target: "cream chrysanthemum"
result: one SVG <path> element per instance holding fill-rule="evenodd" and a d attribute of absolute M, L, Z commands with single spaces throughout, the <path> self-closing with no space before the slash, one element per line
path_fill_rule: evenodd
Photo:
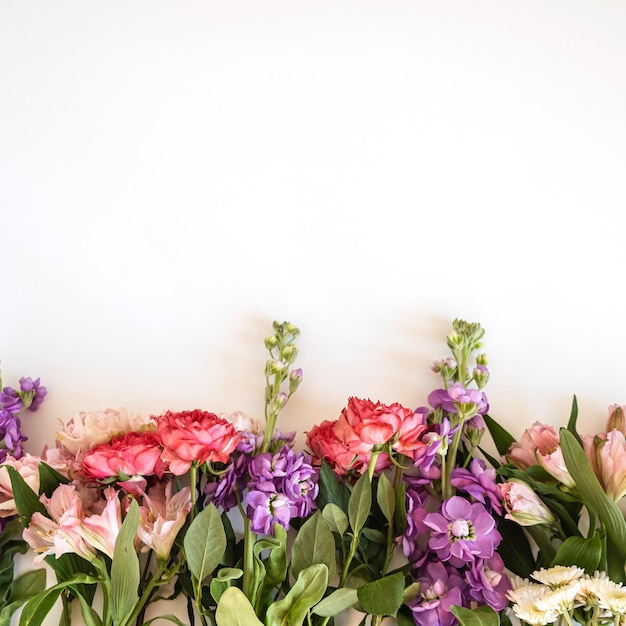
<path fill-rule="evenodd" d="M 574 601 L 580 588 L 580 581 L 573 581 L 568 584 L 554 589 L 543 595 L 536 601 L 536 605 L 539 610 L 548 611 L 554 611 L 560 615 L 570 612 L 574 606 Z"/>
<path fill-rule="evenodd" d="M 574 566 L 564 566 L 559 565 L 546 569 L 543 568 L 531 574 L 532 578 L 554 589 L 555 588 L 569 584 L 571 582 L 580 578 L 585 574 L 584 569 Z"/>
<path fill-rule="evenodd" d="M 604 572 L 595 572 L 593 577 L 586 576 L 580 579 L 580 589 L 576 599 L 576 605 L 587 609 L 599 606 L 603 608 L 608 608 L 603 603 L 603 598 L 621 588 L 621 584 L 613 583 Z"/>
<path fill-rule="evenodd" d="M 626 614 L 626 590 L 620 585 L 613 583 L 610 585 L 607 584 L 600 599 L 600 606 L 609 610 L 615 615 L 622 615 Z"/>

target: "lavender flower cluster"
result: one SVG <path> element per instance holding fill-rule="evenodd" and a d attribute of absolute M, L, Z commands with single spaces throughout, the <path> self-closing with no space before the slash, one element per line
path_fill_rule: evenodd
<path fill-rule="evenodd" d="M 34 380 L 29 377 L 24 377 L 19 380 L 20 390 L 6 386 L 0 392 L 0 463 L 4 462 L 9 454 L 16 459 L 22 458 L 24 452 L 22 445 L 28 438 L 21 432 L 21 421 L 19 415 L 25 408 L 35 412 L 47 394 L 46 388 L 41 386 L 39 377 Z"/>
<path fill-rule="evenodd" d="M 205 489 L 206 500 L 227 511 L 237 506 L 245 510 L 252 531 L 260 534 L 273 535 L 275 522 L 288 529 L 293 518 L 305 518 L 316 506 L 315 501 L 318 494 L 318 469 L 312 465 L 310 454 L 293 451 L 295 432 L 285 433 L 276 430 L 269 452 L 260 452 L 263 435 L 244 431 L 244 437 L 224 470 L 218 473 L 215 480 L 208 483 Z"/>

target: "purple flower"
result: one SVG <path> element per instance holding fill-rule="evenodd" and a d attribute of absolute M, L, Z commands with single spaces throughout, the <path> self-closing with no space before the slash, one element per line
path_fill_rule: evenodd
<path fill-rule="evenodd" d="M 444 389 L 438 389 L 431 392 L 428 397 L 428 402 L 434 409 L 440 408 L 444 411 L 450 413 L 457 413 L 457 409 L 453 399 L 449 396 L 448 390 Z"/>
<path fill-rule="evenodd" d="M 438 501 L 428 491 L 426 486 L 431 484 L 430 479 L 421 479 L 413 477 L 405 477 L 407 485 L 405 500 L 406 504 L 407 527 L 401 539 L 403 551 L 408 560 L 416 566 L 421 566 L 428 555 L 427 546 L 428 534 L 431 530 L 424 524 L 424 520 L 429 511 L 438 509 Z"/>
<path fill-rule="evenodd" d="M 278 523 L 286 529 L 288 529 L 291 516 L 289 499 L 283 494 L 277 493 L 274 484 L 269 482 L 264 482 L 256 484 L 254 490 L 249 491 L 245 496 L 245 500 L 247 505 L 247 515 L 251 522 L 250 528 L 253 532 L 269 535 L 273 535 L 274 529 L 274 524 Z"/>
<path fill-rule="evenodd" d="M 479 560 L 475 561 L 467 572 L 466 577 L 469 587 L 468 594 L 477 602 L 481 605 L 488 605 L 496 611 L 500 611 L 506 607 L 508 603 L 506 595 L 511 586 L 510 582 L 507 576 L 504 572 L 504 563 L 499 555 L 496 552 L 491 559 Z"/>
<path fill-rule="evenodd" d="M 211 502 L 218 507 L 222 507 L 224 511 L 228 511 L 237 505 L 237 497 L 235 492 L 243 493 L 247 485 L 248 481 L 247 469 L 249 459 L 244 455 L 232 455 L 229 463 L 223 473 L 219 475 L 218 480 L 207 483 L 204 492 L 207 497 L 207 501 Z"/>
<path fill-rule="evenodd" d="M 441 560 L 448 561 L 455 567 L 459 567 L 466 563 L 470 563 L 478 559 L 491 558 L 501 538 L 495 527 L 495 521 L 481 503 L 471 503 L 459 496 L 454 496 L 443 502 L 440 513 L 429 513 L 423 522 L 431 529 L 431 535 L 429 541 L 429 548 L 434 551 Z"/>
<path fill-rule="evenodd" d="M 489 410 L 489 406 L 486 395 L 481 391 L 474 389 L 467 389 L 460 383 L 456 383 L 448 389 L 448 394 L 451 399 L 455 401 L 456 405 L 475 405 L 477 413 L 482 415 Z"/>
<path fill-rule="evenodd" d="M 38 378 L 34 380 L 29 377 L 24 377 L 19 380 L 21 392 L 24 397 L 25 405 L 32 411 L 36 411 L 39 406 L 43 401 L 47 393 L 46 387 L 40 385 L 40 379 Z"/>
<path fill-rule="evenodd" d="M 311 460 L 309 456 L 302 453 L 294 455 L 287 474 L 282 482 L 282 490 L 291 502 L 291 516 L 300 518 L 305 517 L 316 507 L 315 500 L 318 494 L 319 487 L 318 484 L 318 470 L 311 465 Z M 289 449 L 292 455 L 294 453 Z"/>
<path fill-rule="evenodd" d="M 408 605 L 412 612 L 414 621 L 419 626 L 452 626 L 457 620 L 450 611 L 451 605 L 464 606 L 464 599 L 463 594 L 467 586 L 462 578 L 453 567 L 447 566 L 440 562 L 430 562 L 422 571 L 418 579 L 420 586 L 420 594 L 412 601 Z"/>
<path fill-rule="evenodd" d="M 498 515 L 502 515 L 502 500 L 503 498 L 500 485 L 496 483 L 496 474 L 495 470 L 487 468 L 485 462 L 480 459 L 473 459 L 470 464 L 470 469 L 460 468 L 455 468 L 451 474 L 451 484 L 457 489 L 465 492 L 481 503 L 488 506 L 489 510 L 495 511 Z"/>
<path fill-rule="evenodd" d="M 0 463 L 4 462 L 8 454 L 20 459 L 23 455 L 23 449 L 21 444 L 27 440 L 27 437 L 22 434 L 21 429 L 21 424 L 20 419 L 12 414 L 8 411 L 2 410 L 0 413 Z"/>

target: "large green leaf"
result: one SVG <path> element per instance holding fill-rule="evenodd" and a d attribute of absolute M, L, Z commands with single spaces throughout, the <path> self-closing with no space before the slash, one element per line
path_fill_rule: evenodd
<path fill-rule="evenodd" d="M 404 588 L 404 574 L 400 573 L 395 573 L 362 586 L 357 589 L 358 599 L 363 611 L 372 615 L 382 615 L 395 616 L 403 602 Z"/>
<path fill-rule="evenodd" d="M 223 592 L 218 604 L 216 614 L 216 622 L 217 626 L 263 626 L 262 622 L 258 619 L 252 606 L 249 601 L 240 589 L 236 587 L 230 587 Z"/>
<path fill-rule="evenodd" d="M 319 508 L 323 509 L 328 503 L 332 503 L 336 505 L 345 512 L 347 512 L 350 492 L 347 486 L 339 480 L 330 467 L 324 460 L 320 466 L 319 483 L 319 494 L 317 500 Z"/>
<path fill-rule="evenodd" d="M 11 483 L 14 500 L 23 528 L 29 525 L 33 513 L 38 512 L 45 516 L 49 517 L 48 513 L 44 505 L 40 501 L 38 496 L 25 481 L 16 469 L 10 466 L 6 466 Z"/>
<path fill-rule="evenodd" d="M 358 535 L 365 524 L 370 512 L 372 503 L 372 497 L 371 482 L 366 472 L 358 480 L 353 489 L 348 506 L 348 515 L 353 534 Z"/>
<path fill-rule="evenodd" d="M 318 615 L 324 617 L 333 617 L 346 610 L 358 604 L 358 597 L 356 589 L 348 588 L 339 588 L 323 599 L 313 608 L 313 612 Z"/>
<path fill-rule="evenodd" d="M 396 505 L 395 492 L 392 484 L 384 473 L 379 477 L 376 495 L 378 504 L 385 518 L 389 523 L 393 523 Z"/>
<path fill-rule="evenodd" d="M 331 530 L 342 536 L 347 530 L 349 526 L 349 521 L 347 516 L 342 509 L 340 509 L 336 504 L 330 503 L 322 509 L 322 515 Z"/>
<path fill-rule="evenodd" d="M 271 601 L 271 595 L 275 587 L 283 583 L 287 577 L 287 531 L 279 524 L 275 524 L 273 544 L 269 550 L 266 558 L 264 564 L 265 573 L 259 593 L 262 601 L 264 605 Z M 255 557 L 260 557 L 256 550 L 255 544 Z"/>
<path fill-rule="evenodd" d="M 50 497 L 55 489 L 61 484 L 68 484 L 70 480 L 48 465 L 43 462 L 39 462 L 38 467 L 40 482 L 39 493 Z"/>
<path fill-rule="evenodd" d="M 266 620 L 267 626 L 302 626 L 309 610 L 321 600 L 326 590 L 328 583 L 328 568 L 323 564 L 315 564 L 301 571 L 294 585 L 283 599 L 275 602 L 268 608 Z"/>
<path fill-rule="evenodd" d="M 294 541 L 292 548 L 292 554 L 291 571 L 296 579 L 301 571 L 312 565 L 323 563 L 328 567 L 328 578 L 331 582 L 336 572 L 336 565 L 335 542 L 333 534 L 319 510 L 318 510 L 302 525 Z"/>
<path fill-rule="evenodd" d="M 139 601 L 138 592 L 140 577 L 139 561 L 135 550 L 134 543 L 139 521 L 139 510 L 137 501 L 133 500 L 130 506 L 115 543 L 114 552 L 111 568 L 111 614 L 114 625 L 124 624 L 128 619 Z"/>
<path fill-rule="evenodd" d="M 498 548 L 498 552 L 502 558 L 507 568 L 517 575 L 523 578 L 528 578 L 535 569 L 536 563 L 528 539 L 521 526 L 514 522 L 505 519 L 501 519 L 498 524 L 498 530 L 502 536 L 502 540 Z"/>
<path fill-rule="evenodd" d="M 453 605 L 450 610 L 458 619 L 460 626 L 499 626 L 500 620 L 498 613 L 488 606 L 481 606 L 474 609 L 469 609 L 462 607 Z"/>
<path fill-rule="evenodd" d="M 5 604 L 0 602 L 1 607 L 0 614 L 0 626 L 10 626 L 11 618 L 15 611 L 32 598 L 41 593 L 45 590 L 46 580 L 46 574 L 44 569 L 38 569 L 26 572 L 14 580 L 9 590 L 7 600 Z"/>
<path fill-rule="evenodd" d="M 515 441 L 514 437 L 497 422 L 486 413 L 483 418 L 492 438 L 498 452 L 502 457 L 507 453 L 510 447 Z"/>
<path fill-rule="evenodd" d="M 578 434 L 576 425 L 577 421 L 578 413 L 578 407 L 576 395 L 573 396 L 572 407 L 570 417 L 568 422 L 567 429 L 574 437 L 578 442 L 578 443 L 582 445 L 581 437 Z"/>
<path fill-rule="evenodd" d="M 220 515 L 216 507 L 211 502 L 205 509 L 198 514 L 188 529 L 184 539 L 184 547 L 189 569 L 197 581 L 201 582 L 214 571 L 219 564 L 226 550 L 227 544 L 226 536 Z"/>
<path fill-rule="evenodd" d="M 241 579 L 243 575 L 243 571 L 238 568 L 221 568 L 212 579 L 210 585 L 210 592 L 215 602 L 219 602 L 225 590 L 232 586 L 232 581 Z"/>
<path fill-rule="evenodd" d="M 622 513 L 613 500 L 607 496 L 595 475 L 591 466 L 582 448 L 572 433 L 562 427 L 560 431 L 560 441 L 564 459 L 568 470 L 575 482 L 578 491 L 600 518 L 609 537 L 621 556 L 622 562 L 626 562 L 626 522 Z"/>
<path fill-rule="evenodd" d="M 582 537 L 568 537 L 559 548 L 551 563 L 551 567 L 556 565 L 573 566 L 577 566 L 583 568 L 590 576 L 598 569 L 602 555 L 603 541 L 601 533 L 597 532 L 590 538 L 586 539 Z"/>

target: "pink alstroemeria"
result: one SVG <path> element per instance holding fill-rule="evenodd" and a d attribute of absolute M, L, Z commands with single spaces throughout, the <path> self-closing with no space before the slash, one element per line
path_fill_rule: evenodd
<path fill-rule="evenodd" d="M 585 451 L 593 468 L 595 474 L 608 496 L 616 502 L 622 499 L 626 493 L 626 440 L 623 433 L 615 429 L 606 434 L 602 433 L 594 436 L 588 435 L 582 437 Z"/>
<path fill-rule="evenodd" d="M 566 466 L 560 445 L 559 434 L 553 426 L 535 422 L 531 427 L 525 431 L 520 441 L 512 444 L 506 456 L 512 462 L 521 469 L 526 469 L 531 466 L 539 464 L 550 474 L 565 486 L 573 488 L 575 483 Z"/>
<path fill-rule="evenodd" d="M 173 544 L 179 531 L 185 523 L 186 517 L 192 508 L 191 491 L 189 487 L 185 487 L 172 496 L 173 481 L 168 481 L 167 484 L 158 483 L 143 497 L 143 505 L 139 507 L 140 515 L 140 521 L 137 534 L 141 541 L 150 549 L 154 550 L 159 560 L 164 560 L 168 558 Z"/>
<path fill-rule="evenodd" d="M 10 466 L 17 470 L 30 488 L 37 493 L 39 489 L 40 480 L 38 466 L 40 458 L 25 454 L 22 458 L 16 459 L 12 456 L 8 455 L 0 468 L 0 518 L 11 517 L 17 514 L 13 493 L 12 486 L 7 468 L 2 466 Z"/>
<path fill-rule="evenodd" d="M 34 563 L 38 565 L 48 554 L 54 554 L 57 559 L 64 553 L 74 553 L 90 561 L 95 557 L 95 551 L 85 540 L 82 529 L 82 520 L 84 516 L 82 501 L 74 486 L 62 484 L 52 494 L 50 498 L 44 496 L 40 498 L 52 519 L 37 512 L 33 514 L 30 524 L 23 532 L 23 537 L 36 553 Z"/>
<path fill-rule="evenodd" d="M 93 547 L 113 559 L 115 542 L 120 531 L 122 523 L 121 514 L 121 504 L 118 495 L 120 493 L 111 487 L 104 489 L 104 493 L 106 500 L 106 504 L 101 514 L 94 514 L 84 518 L 82 525 L 82 530 L 85 540 Z"/>
<path fill-rule="evenodd" d="M 501 489 L 503 497 L 503 502 L 506 513 L 505 518 L 512 520 L 523 526 L 531 526 L 541 524 L 552 524 L 555 519 L 550 511 L 539 498 L 533 490 L 523 481 L 516 479 L 511 479 L 501 485 Z"/>

